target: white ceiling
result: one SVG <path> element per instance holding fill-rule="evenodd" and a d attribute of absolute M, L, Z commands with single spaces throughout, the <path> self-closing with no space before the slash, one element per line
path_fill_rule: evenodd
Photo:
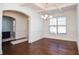
<path fill-rule="evenodd" d="M 25 4 L 21 4 L 21 6 L 30 8 L 38 12 L 41 12 L 45 10 L 50 11 L 48 10 L 53 10 L 57 9 L 66 8 L 70 6 L 70 7 L 76 5 L 75 3 L 23 3 Z M 46 6 L 46 4 L 47 4 L 47 5 Z"/>

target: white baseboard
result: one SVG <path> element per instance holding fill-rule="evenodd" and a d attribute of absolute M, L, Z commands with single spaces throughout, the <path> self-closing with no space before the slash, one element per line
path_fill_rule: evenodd
<path fill-rule="evenodd" d="M 16 38 L 8 38 L 6 39 L 2 39 L 2 42 L 11 41 L 9 40 L 14 40 Z"/>
<path fill-rule="evenodd" d="M 27 41 L 29 39 L 19 39 L 21 40 L 11 41 L 11 45 L 12 43 L 13 45 L 21 43 Z"/>
<path fill-rule="evenodd" d="M 31 43 L 35 42 L 43 38 L 44 37 L 38 37 L 40 38 L 32 39 L 30 41 L 30 38 L 28 42 Z"/>
<path fill-rule="evenodd" d="M 60 37 L 48 36 L 44 36 L 44 38 L 48 38 L 60 40 L 71 41 L 75 42 L 74 41 L 76 42 L 77 41 L 72 39 L 72 38 Z"/>

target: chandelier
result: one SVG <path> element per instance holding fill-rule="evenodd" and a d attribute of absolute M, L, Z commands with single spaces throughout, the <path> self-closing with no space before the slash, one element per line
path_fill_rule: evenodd
<path fill-rule="evenodd" d="M 45 20 L 46 20 L 53 17 L 53 16 L 48 14 L 46 9 L 44 9 L 44 13 L 46 14 L 41 15 L 41 18 Z M 48 6 L 48 3 L 45 3 L 45 8 L 49 7 Z"/>
<path fill-rule="evenodd" d="M 47 14 L 43 14 L 45 15 L 41 15 L 41 19 L 42 18 L 46 20 L 53 17 L 54 16 Z"/>
<path fill-rule="evenodd" d="M 51 18 L 53 18 L 53 16 L 47 13 L 48 3 L 45 3 L 45 8 L 47 8 L 42 10 L 44 10 L 44 14 L 42 15 L 41 16 L 42 19 L 47 20 Z M 62 12 L 62 8 L 60 7 L 58 7 L 57 3 L 56 5 L 56 9 L 58 9 L 58 11 Z"/>

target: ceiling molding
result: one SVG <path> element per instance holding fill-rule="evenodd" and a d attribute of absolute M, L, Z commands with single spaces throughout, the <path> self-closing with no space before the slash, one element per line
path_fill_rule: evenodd
<path fill-rule="evenodd" d="M 42 9 L 42 10 L 46 10 L 44 9 L 46 8 L 41 5 L 37 3 L 34 3 L 34 5 L 35 5 Z"/>
<path fill-rule="evenodd" d="M 76 3 L 48 3 L 48 7 L 45 7 L 45 3 L 25 3 L 24 6 L 27 7 L 31 8 L 32 9 L 36 10 L 36 12 L 42 12 L 46 10 L 47 11 L 52 10 L 59 9 L 71 6 L 76 5 Z"/>

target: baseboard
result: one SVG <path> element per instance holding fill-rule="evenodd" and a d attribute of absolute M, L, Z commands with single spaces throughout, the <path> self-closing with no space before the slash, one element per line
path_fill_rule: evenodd
<path fill-rule="evenodd" d="M 67 39 L 62 39 L 58 38 L 60 39 L 56 38 L 46 37 L 39 37 L 41 38 L 31 39 L 32 41 L 29 40 L 29 43 L 32 43 L 37 41 L 41 39 L 52 39 L 65 41 L 75 42 L 77 41 L 66 40 Z"/>
<path fill-rule="evenodd" d="M 7 39 L 2 39 L 2 42 L 7 42 L 8 41 L 15 40 L 15 38 L 9 38 Z"/>
<path fill-rule="evenodd" d="M 47 37 L 43 37 L 43 39 L 52 39 L 64 41 L 76 42 L 77 41 L 66 40 L 62 39 L 52 38 Z"/>
<path fill-rule="evenodd" d="M 21 38 L 16 39 L 14 40 L 25 39 L 28 37 L 23 37 Z"/>
<path fill-rule="evenodd" d="M 36 39 L 32 39 L 31 40 L 29 39 L 28 43 L 32 43 L 44 38 L 43 37 L 37 38 Z M 32 41 L 31 41 L 32 40 Z"/>
<path fill-rule="evenodd" d="M 19 40 L 11 41 L 11 44 L 15 45 L 23 42 L 27 41 L 27 39 L 21 39 Z"/>

